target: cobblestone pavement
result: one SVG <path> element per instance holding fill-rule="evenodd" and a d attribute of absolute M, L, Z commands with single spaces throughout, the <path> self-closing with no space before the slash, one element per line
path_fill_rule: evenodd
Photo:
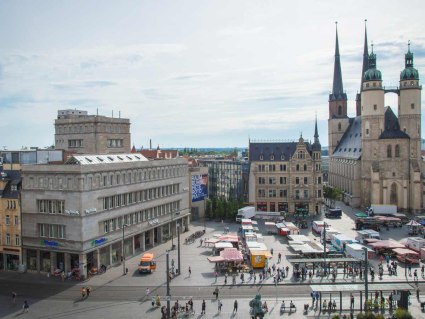
<path fill-rule="evenodd" d="M 150 289 L 152 295 L 158 293 L 163 301 L 165 300 L 166 263 L 166 251 L 172 246 L 169 241 L 151 249 L 155 254 L 157 261 L 157 272 L 146 275 L 139 275 L 137 270 L 140 254 L 127 260 L 126 265 L 130 272 L 124 277 L 122 265 L 108 269 L 105 274 L 93 277 L 85 282 L 61 282 L 59 278 L 28 273 L 24 274 L 8 272 L 0 272 L 0 316 L 15 317 L 20 310 L 22 299 L 28 298 L 31 304 L 30 313 L 21 315 L 31 318 L 85 318 L 89 315 L 110 318 L 160 318 L 159 310 L 151 307 L 150 302 L 144 297 L 146 288 Z M 248 318 L 248 302 L 258 291 L 269 304 L 268 317 L 273 318 L 288 316 L 294 318 L 309 317 L 329 317 L 329 313 L 325 313 L 311 309 L 304 315 L 301 310 L 305 303 L 311 303 L 310 292 L 318 284 L 333 283 L 337 284 L 364 283 L 358 279 L 339 274 L 334 282 L 326 277 L 317 277 L 301 282 L 296 282 L 289 276 L 275 287 L 272 277 L 254 285 L 252 281 L 247 281 L 243 284 L 238 280 L 236 285 L 224 284 L 224 275 L 220 274 L 216 280 L 214 273 L 214 265 L 208 262 L 207 257 L 211 255 L 211 248 L 200 246 L 199 240 L 191 244 L 181 244 L 181 273 L 171 281 L 172 305 L 177 298 L 181 301 L 193 297 L 195 301 L 195 310 L 199 313 L 200 303 L 203 297 L 207 302 L 207 314 L 202 318 L 231 318 L 235 317 Z M 286 256 L 295 254 L 288 249 L 287 240 L 279 235 L 268 235 L 264 233 L 264 243 L 274 250 L 274 256 L 268 265 L 291 266 Z M 344 212 L 343 218 L 334 220 L 325 219 L 332 227 L 349 236 L 355 236 L 354 223 L 354 214 L 358 211 L 339 203 Z M 413 277 L 405 276 L 404 266 L 400 263 L 397 276 L 391 276 L 385 271 L 382 281 L 375 277 L 375 282 L 390 283 L 408 282 L 412 284 L 412 292 L 414 293 Z M 208 222 L 204 239 L 213 237 L 217 233 L 223 232 L 224 227 L 230 227 L 230 231 L 237 231 L 239 225 L 235 223 Z M 399 240 L 407 236 L 407 228 L 405 227 L 381 231 L 381 238 Z M 280 314 L 280 303 L 283 298 L 288 302 L 292 297 L 297 307 L 296 314 Z M 80 301 L 79 290 L 82 285 L 90 285 L 94 291 L 89 300 Z M 218 313 L 216 301 L 212 299 L 212 292 L 217 285 L 220 289 L 223 305 L 222 313 Z M 423 317 L 417 299 L 412 297 L 411 311 L 417 319 Z M 190 234 L 203 228 L 203 224 L 194 222 L 188 232 L 181 234 L 181 243 Z M 9 294 L 18 288 L 18 305 L 11 305 Z M 344 294 L 342 300 L 344 313 L 349 313 L 348 294 Z M 177 250 L 173 250 L 168 254 L 178 268 Z M 238 314 L 232 314 L 234 298 L 239 300 Z M 320 240 L 307 229 L 303 229 L 300 233 L 309 236 L 315 240 Z M 419 280 L 420 293 L 425 295 L 424 288 L 424 280 Z M 283 261 L 277 265 L 277 255 L 280 251 Z M 323 298 L 336 298 L 339 304 L 339 295 L 323 296 Z M 189 265 L 192 271 L 190 277 L 188 271 Z M 371 262 L 377 266 L 378 259 Z M 259 221 L 260 231 L 263 223 Z M 425 302 L 425 296 L 420 299 Z M 178 240 L 174 239 L 174 245 Z"/>

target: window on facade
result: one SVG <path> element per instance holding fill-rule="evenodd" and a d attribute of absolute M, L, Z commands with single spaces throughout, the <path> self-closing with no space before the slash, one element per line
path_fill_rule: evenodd
<path fill-rule="evenodd" d="M 341 123 L 338 123 L 338 131 L 341 131 L 342 129 Z"/>
<path fill-rule="evenodd" d="M 296 166 L 296 171 L 299 171 L 300 167 L 298 163 Z"/>
<path fill-rule="evenodd" d="M 269 171 L 271 171 L 271 172 L 275 171 L 275 166 L 276 165 L 273 164 L 269 165 Z"/>
<path fill-rule="evenodd" d="M 317 179 L 317 184 L 321 184 L 321 178 L 320 175 Z"/>
<path fill-rule="evenodd" d="M 265 196 L 265 190 L 263 189 L 259 189 L 258 192 L 258 197 L 260 198 L 264 198 Z"/>
<path fill-rule="evenodd" d="M 280 171 L 286 171 L 286 164 L 281 164 L 280 167 Z"/>
<path fill-rule="evenodd" d="M 270 157 L 270 160 L 274 160 L 274 156 L 273 153 Z"/>
<path fill-rule="evenodd" d="M 20 246 L 20 236 L 19 235 L 15 235 L 15 244 L 16 246 Z"/>
<path fill-rule="evenodd" d="M 304 197 L 306 200 L 309 196 L 308 195 L 308 190 L 304 190 L 303 194 L 304 192 Z"/>
<path fill-rule="evenodd" d="M 42 213 L 59 214 L 63 214 L 64 212 L 64 203 L 66 203 L 62 200 L 37 200 L 37 202 L 38 212 Z"/>
<path fill-rule="evenodd" d="M 338 115 L 341 116 L 342 114 L 342 106 L 340 105 L 338 105 Z"/>
<path fill-rule="evenodd" d="M 298 186 L 299 183 L 299 177 L 296 177 L 295 182 Z"/>
<path fill-rule="evenodd" d="M 283 153 L 280 157 L 281 160 L 285 160 L 285 156 Z"/>
<path fill-rule="evenodd" d="M 121 139 L 108 139 L 107 142 L 107 147 L 112 148 L 119 148 L 123 147 L 123 140 Z"/>
<path fill-rule="evenodd" d="M 319 190 L 317 192 L 317 197 L 321 198 L 322 196 L 322 192 L 323 191 Z"/>
<path fill-rule="evenodd" d="M 304 177 L 304 184 L 307 185 L 308 183 L 308 177 Z"/>
<path fill-rule="evenodd" d="M 414 109 L 415 106 L 413 102 L 411 105 L 411 109 Z"/>
<path fill-rule="evenodd" d="M 400 146 L 397 144 L 395 147 L 395 157 L 400 157 Z"/>
<path fill-rule="evenodd" d="M 280 184 L 286 184 L 287 180 L 286 181 L 286 177 L 280 177 Z"/>
<path fill-rule="evenodd" d="M 387 145 L 387 158 L 391 158 L 392 156 L 392 147 L 391 145 Z"/>
<path fill-rule="evenodd" d="M 14 225 L 18 225 L 19 221 L 18 216 L 14 216 Z"/>
<path fill-rule="evenodd" d="M 71 148 L 79 148 L 83 147 L 83 140 L 81 139 L 70 139 L 72 140 L 68 140 L 68 147 Z"/>
<path fill-rule="evenodd" d="M 276 178 L 274 177 L 269 177 L 269 184 L 272 185 L 276 184 Z"/>
<path fill-rule="evenodd" d="M 263 155 L 261 153 L 260 158 L 260 160 L 263 160 Z"/>
<path fill-rule="evenodd" d="M 374 110 L 377 110 L 377 104 L 374 104 L 373 106 Z"/>
<path fill-rule="evenodd" d="M 306 170 L 307 172 L 307 164 L 304 164 L 303 168 L 305 172 Z"/>
<path fill-rule="evenodd" d="M 6 245 L 11 245 L 11 236 L 8 232 L 6 235 Z"/>
<path fill-rule="evenodd" d="M 275 198 L 276 196 L 276 190 L 274 189 L 269 189 L 269 198 Z"/>
<path fill-rule="evenodd" d="M 258 166 L 258 170 L 261 172 L 265 172 L 265 165 L 263 164 L 259 165 Z"/>
<path fill-rule="evenodd" d="M 295 190 L 295 199 L 300 199 L 300 191 L 299 190 Z"/>
<path fill-rule="evenodd" d="M 10 215 L 6 215 L 5 218 L 5 223 L 6 225 L 10 225 Z"/>

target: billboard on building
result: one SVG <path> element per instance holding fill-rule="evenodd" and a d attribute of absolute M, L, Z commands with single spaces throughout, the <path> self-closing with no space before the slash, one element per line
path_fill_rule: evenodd
<path fill-rule="evenodd" d="M 208 176 L 209 175 L 206 174 L 202 175 L 193 175 L 192 178 L 192 202 L 203 200 L 208 196 Z"/>

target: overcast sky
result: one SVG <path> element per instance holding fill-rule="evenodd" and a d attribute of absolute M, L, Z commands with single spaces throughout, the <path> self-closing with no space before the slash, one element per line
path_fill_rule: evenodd
<path fill-rule="evenodd" d="M 297 139 L 301 132 L 306 139 L 313 139 L 315 114 L 317 114 L 321 144 L 327 146 L 328 95 L 332 85 L 336 20 L 338 27 L 344 88 L 349 98 L 349 116 L 354 114 L 354 101 L 360 82 L 364 34 L 364 19 L 368 19 L 368 37 L 374 44 L 378 68 L 382 71 L 384 85 L 397 86 L 409 39 L 415 57 L 415 66 L 423 78 L 425 70 L 425 24 L 423 20 L 425 1 L 285 1 L 215 0 L 161 1 L 87 1 L 12 1 L 0 0 L 0 147 L 11 149 L 34 146 L 42 147 L 54 144 L 54 120 L 59 109 L 78 108 L 93 114 L 121 116 L 131 120 L 132 145 L 148 147 L 150 137 L 153 144 L 163 147 L 246 147 L 249 139 Z M 386 97 L 386 104 L 397 110 L 396 96 L 392 93 Z"/>

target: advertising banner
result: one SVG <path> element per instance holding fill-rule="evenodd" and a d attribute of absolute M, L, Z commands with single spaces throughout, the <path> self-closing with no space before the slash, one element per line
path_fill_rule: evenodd
<path fill-rule="evenodd" d="M 200 201 L 205 199 L 208 195 L 208 176 L 209 175 L 206 174 L 202 175 L 193 175 L 192 178 L 192 202 Z"/>

